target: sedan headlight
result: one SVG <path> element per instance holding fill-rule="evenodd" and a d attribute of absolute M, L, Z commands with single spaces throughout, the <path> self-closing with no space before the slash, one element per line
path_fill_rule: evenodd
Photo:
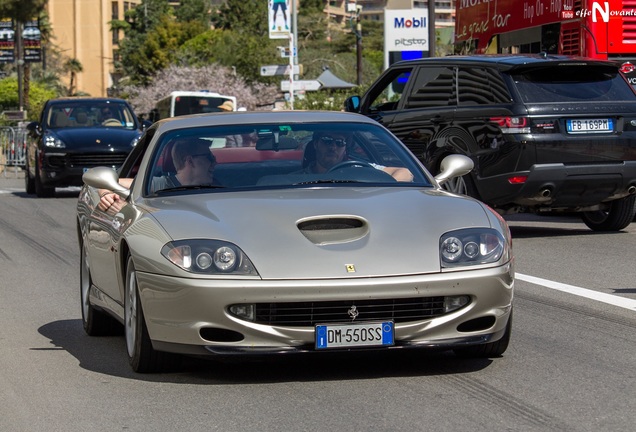
<path fill-rule="evenodd" d="M 44 138 L 44 143 L 46 147 L 55 148 L 65 148 L 65 143 L 55 136 L 53 135 L 46 135 Z"/>
<path fill-rule="evenodd" d="M 237 246 L 228 242 L 213 240 L 183 240 L 168 243 L 161 249 L 161 254 L 174 264 L 186 271 L 199 274 L 224 274 L 258 276 L 258 273 L 249 259 Z"/>
<path fill-rule="evenodd" d="M 454 231 L 444 234 L 440 239 L 440 258 L 442 268 L 454 268 L 466 266 L 482 265 L 508 261 L 510 252 L 510 241 L 506 238 L 497 230 L 485 228 L 472 228 Z"/>

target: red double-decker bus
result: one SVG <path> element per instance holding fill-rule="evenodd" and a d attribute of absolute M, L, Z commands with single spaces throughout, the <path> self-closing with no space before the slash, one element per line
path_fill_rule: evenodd
<path fill-rule="evenodd" d="M 540 53 L 575 55 L 618 62 L 631 84 L 636 86 L 636 0 L 603 0 L 599 1 L 583 0 L 456 0 L 455 35 L 456 53 Z"/>

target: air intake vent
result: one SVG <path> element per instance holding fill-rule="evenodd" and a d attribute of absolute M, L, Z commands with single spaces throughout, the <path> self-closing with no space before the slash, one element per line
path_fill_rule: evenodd
<path fill-rule="evenodd" d="M 324 217 L 308 219 L 298 222 L 297 226 L 301 233 L 314 244 L 321 245 L 350 242 L 357 240 L 368 234 L 368 225 L 365 220 L 355 217 L 330 216 L 332 217 Z"/>

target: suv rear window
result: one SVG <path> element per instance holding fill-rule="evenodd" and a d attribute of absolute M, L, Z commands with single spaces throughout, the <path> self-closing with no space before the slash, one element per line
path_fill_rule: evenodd
<path fill-rule="evenodd" d="M 524 102 L 573 102 L 584 101 L 604 101 L 613 102 L 619 100 L 636 100 L 636 95 L 627 82 L 617 72 L 602 68 L 596 68 L 589 66 L 576 65 L 564 67 L 534 69 L 512 74 L 513 79 Z"/>

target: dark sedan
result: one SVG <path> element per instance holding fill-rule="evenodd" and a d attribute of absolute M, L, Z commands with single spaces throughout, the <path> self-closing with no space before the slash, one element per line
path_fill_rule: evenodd
<path fill-rule="evenodd" d="M 28 125 L 29 139 L 25 170 L 25 187 L 28 194 L 36 193 L 38 197 L 53 197 L 56 187 L 82 186 L 82 173 L 95 166 L 109 166 L 116 169 L 121 165 L 140 137 L 143 126 L 134 113 L 132 108 L 125 100 L 113 98 L 82 98 L 74 97 L 48 100 L 44 107 L 38 122 L 33 122 Z"/>

